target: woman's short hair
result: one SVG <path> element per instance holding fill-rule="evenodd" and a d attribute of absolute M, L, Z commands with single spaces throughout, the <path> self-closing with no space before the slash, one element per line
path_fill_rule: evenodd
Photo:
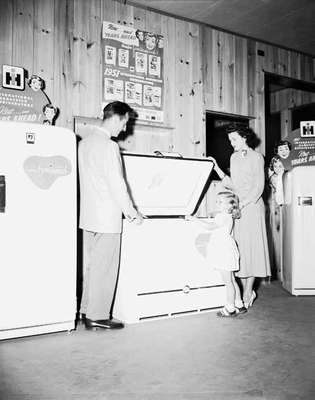
<path fill-rule="evenodd" d="M 287 140 L 280 140 L 276 145 L 274 151 L 275 155 L 276 153 L 277 155 L 279 146 L 282 146 L 287 145 L 289 150 L 291 151 L 292 147 L 291 143 Z"/>
<path fill-rule="evenodd" d="M 241 214 L 241 212 L 239 208 L 239 199 L 237 195 L 232 192 L 228 191 L 222 191 L 217 194 L 217 196 L 224 199 L 229 207 L 227 211 L 230 215 L 231 214 L 233 219 L 240 218 Z"/>
<path fill-rule="evenodd" d="M 249 147 L 253 148 L 257 147 L 260 141 L 256 134 L 255 133 L 247 124 L 248 123 L 238 122 L 233 122 L 226 126 L 226 133 L 229 134 L 233 132 L 237 132 L 240 136 L 246 139 L 246 143 Z"/>
<path fill-rule="evenodd" d="M 31 76 L 28 81 L 28 84 L 31 85 L 32 81 L 38 81 L 40 84 L 41 89 L 45 88 L 44 87 L 44 80 L 39 76 L 34 74 L 32 75 Z"/>

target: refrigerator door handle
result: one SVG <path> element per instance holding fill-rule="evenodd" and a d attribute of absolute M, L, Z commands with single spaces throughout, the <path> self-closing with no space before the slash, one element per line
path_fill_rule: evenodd
<path fill-rule="evenodd" d="M 0 213 L 4 213 L 5 212 L 6 198 L 6 186 L 5 177 L 4 175 L 0 175 Z"/>
<path fill-rule="evenodd" d="M 298 196 L 298 205 L 301 206 L 312 206 L 312 196 Z"/>

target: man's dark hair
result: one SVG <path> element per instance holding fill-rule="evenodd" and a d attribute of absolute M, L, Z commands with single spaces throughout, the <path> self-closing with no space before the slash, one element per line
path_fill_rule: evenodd
<path fill-rule="evenodd" d="M 114 101 L 106 105 L 103 110 L 103 120 L 105 120 L 113 116 L 114 115 L 119 115 L 121 119 L 128 113 L 128 114 L 133 112 L 133 109 L 127 104 L 123 102 L 118 101 Z"/>

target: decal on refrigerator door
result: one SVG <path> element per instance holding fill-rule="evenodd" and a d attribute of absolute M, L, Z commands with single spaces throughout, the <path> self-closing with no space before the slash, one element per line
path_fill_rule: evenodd
<path fill-rule="evenodd" d="M 55 181 L 59 178 L 70 174 L 72 169 L 70 160 L 65 157 L 58 155 L 54 156 L 47 157 L 39 156 L 32 156 L 26 159 L 23 165 L 24 170 L 27 175 L 34 184 L 41 189 L 49 189 Z"/>

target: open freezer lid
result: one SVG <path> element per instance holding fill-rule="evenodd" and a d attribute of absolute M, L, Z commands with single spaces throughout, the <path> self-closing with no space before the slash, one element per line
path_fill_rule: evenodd
<path fill-rule="evenodd" d="M 171 156 L 162 156 L 131 153 L 122 153 L 125 170 L 127 184 L 132 198 L 138 210 L 143 214 L 149 216 L 168 216 L 189 215 L 193 213 L 213 167 L 213 162 L 207 159 L 189 158 L 182 158 Z"/>

